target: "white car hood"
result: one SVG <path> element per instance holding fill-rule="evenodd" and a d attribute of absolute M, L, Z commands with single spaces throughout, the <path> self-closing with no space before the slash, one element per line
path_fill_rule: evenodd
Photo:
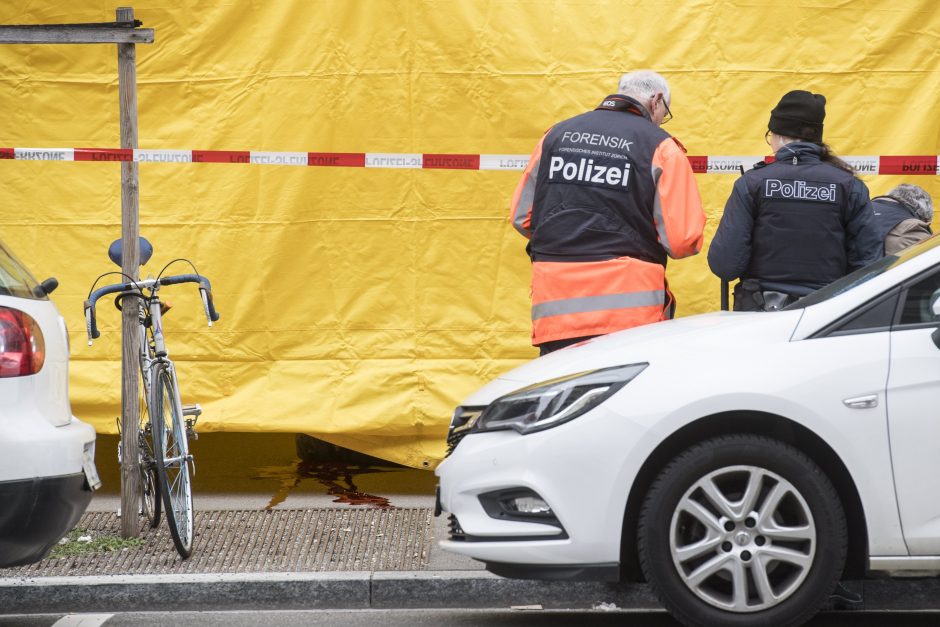
<path fill-rule="evenodd" d="M 596 338 L 536 359 L 504 374 L 466 398 L 462 406 L 479 406 L 486 405 L 501 396 L 526 386 L 564 376 L 596 369 L 643 362 L 651 363 L 679 359 L 697 359 L 692 355 L 727 350 L 753 349 L 758 346 L 789 341 L 804 311 L 804 309 L 771 313 L 719 312 L 699 315 L 642 326 Z"/>

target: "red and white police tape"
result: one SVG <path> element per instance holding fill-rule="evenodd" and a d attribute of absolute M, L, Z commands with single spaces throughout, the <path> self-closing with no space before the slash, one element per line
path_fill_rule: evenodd
<path fill-rule="evenodd" d="M 253 151 L 132 149 L 70 148 L 0 148 L 0 159 L 39 161 L 73 161 L 106 162 L 134 161 L 144 163 L 223 163 L 298 166 L 386 168 L 394 169 L 491 170 L 523 170 L 528 162 L 529 155 L 492 154 L 287 152 Z M 854 167 L 859 174 L 938 175 L 938 155 L 921 156 L 843 156 L 844 160 Z M 757 162 L 769 158 L 756 156 L 688 156 L 694 173 L 738 174 L 741 168 L 749 169 Z"/>

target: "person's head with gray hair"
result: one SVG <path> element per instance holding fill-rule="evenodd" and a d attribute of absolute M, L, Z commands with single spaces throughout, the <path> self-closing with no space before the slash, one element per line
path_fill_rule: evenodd
<path fill-rule="evenodd" d="M 618 93 L 634 98 L 649 112 L 654 123 L 660 125 L 671 119 L 672 115 L 669 109 L 671 99 L 669 87 L 665 78 L 656 72 L 649 70 L 641 70 L 623 74 L 620 78 L 618 85 Z"/>
<path fill-rule="evenodd" d="M 930 194 L 920 187 L 912 184 L 900 184 L 891 190 L 887 195 L 905 206 L 916 217 L 925 222 L 931 222 L 933 217 L 933 203 Z"/>

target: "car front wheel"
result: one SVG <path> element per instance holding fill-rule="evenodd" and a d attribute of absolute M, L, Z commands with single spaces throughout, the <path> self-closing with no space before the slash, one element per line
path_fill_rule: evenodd
<path fill-rule="evenodd" d="M 837 584 L 846 559 L 847 531 L 844 513 L 833 485 L 816 463 L 794 447 L 766 437 L 743 434 L 713 438 L 688 449 L 669 463 L 654 482 L 644 502 L 639 521 L 638 544 L 641 567 L 649 583 L 666 609 L 686 625 L 773 626 L 801 625 L 817 612 Z"/>

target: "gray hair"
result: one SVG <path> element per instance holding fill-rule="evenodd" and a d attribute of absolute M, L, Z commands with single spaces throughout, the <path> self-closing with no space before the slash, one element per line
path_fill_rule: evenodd
<path fill-rule="evenodd" d="M 666 102 L 671 103 L 670 91 L 666 79 L 656 72 L 649 70 L 640 70 L 623 74 L 620 78 L 618 86 L 618 93 L 636 98 L 641 101 L 653 97 L 659 92 L 663 93 Z"/>
<path fill-rule="evenodd" d="M 925 222 L 931 222 L 933 217 L 933 202 L 929 193 L 919 186 L 911 184 L 900 184 L 891 190 L 887 195 L 896 200 L 909 209 L 915 217 Z"/>

